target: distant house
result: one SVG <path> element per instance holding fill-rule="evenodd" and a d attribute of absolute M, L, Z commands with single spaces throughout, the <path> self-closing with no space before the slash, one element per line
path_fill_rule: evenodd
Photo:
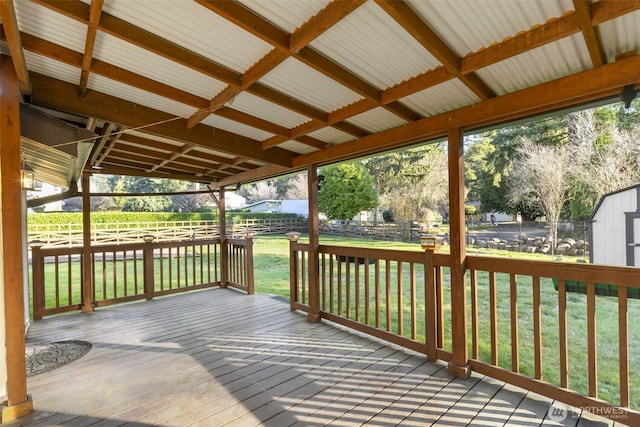
<path fill-rule="evenodd" d="M 640 266 L 640 184 L 616 191 L 603 196 L 594 210 L 589 225 L 590 247 L 590 263 L 624 266 Z"/>
<path fill-rule="evenodd" d="M 308 200 L 304 199 L 291 199 L 287 200 L 265 200 L 247 205 L 243 207 L 251 212 L 288 213 L 296 214 L 302 216 L 308 216 Z"/>

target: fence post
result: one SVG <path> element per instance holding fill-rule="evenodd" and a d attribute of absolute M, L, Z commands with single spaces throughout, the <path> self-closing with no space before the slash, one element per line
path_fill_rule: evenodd
<path fill-rule="evenodd" d="M 37 240 L 35 240 L 29 243 L 32 253 L 32 281 L 33 303 L 33 316 L 34 320 L 42 320 L 45 302 L 44 297 L 44 260 L 41 252 L 41 248 L 44 242 Z"/>
<path fill-rule="evenodd" d="M 155 286 L 154 282 L 155 278 L 154 265 L 154 249 L 153 242 L 156 236 L 150 235 L 143 236 L 144 241 L 143 258 L 144 291 L 146 295 L 146 300 L 152 300 L 153 298 Z"/>

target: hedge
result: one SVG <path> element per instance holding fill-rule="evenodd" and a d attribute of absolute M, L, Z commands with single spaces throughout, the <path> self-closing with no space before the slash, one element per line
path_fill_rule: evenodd
<path fill-rule="evenodd" d="M 92 212 L 91 217 L 91 223 L 113 223 L 136 222 L 177 221 L 187 221 L 191 220 L 198 221 L 219 219 L 217 212 L 199 212 L 189 213 L 167 212 Z M 28 224 L 59 224 L 82 223 L 82 212 L 44 212 L 42 213 L 30 213 L 27 218 Z M 247 212 L 231 211 L 227 211 L 226 216 L 227 220 L 243 219 L 292 218 L 298 217 L 296 214 L 282 213 Z"/>

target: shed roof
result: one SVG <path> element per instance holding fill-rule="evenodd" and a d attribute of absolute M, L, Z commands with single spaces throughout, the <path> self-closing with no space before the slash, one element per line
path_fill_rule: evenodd
<path fill-rule="evenodd" d="M 324 164 L 444 136 L 449 127 L 477 128 L 539 113 L 614 97 L 627 85 L 639 86 L 640 1 L 524 0 L 456 0 L 452 1 L 402 0 L 217 1 L 211 0 L 15 0 L 2 3 L 1 14 L 1 53 L 12 56 L 26 102 L 97 133 L 85 170 L 98 173 L 167 177 L 224 185 L 260 179 L 317 164 Z"/>

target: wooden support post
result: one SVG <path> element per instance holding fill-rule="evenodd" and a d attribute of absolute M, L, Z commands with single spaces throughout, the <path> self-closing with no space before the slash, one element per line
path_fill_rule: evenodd
<path fill-rule="evenodd" d="M 319 245 L 318 194 L 318 180 L 317 167 L 314 165 L 309 165 L 307 169 L 308 173 L 308 180 L 309 214 L 308 220 L 309 240 L 308 271 L 309 301 L 310 308 L 307 317 L 309 322 L 318 322 L 321 320 L 320 313 L 319 271 L 318 258 Z"/>
<path fill-rule="evenodd" d="M 150 235 L 143 238 L 145 242 L 143 252 L 144 290 L 147 300 L 152 300 L 154 295 L 155 285 L 154 260 L 154 250 L 153 243 L 154 237 Z"/>
<path fill-rule="evenodd" d="M 94 298 L 93 278 L 93 267 L 91 249 L 91 226 L 90 187 L 90 173 L 82 173 L 82 209 L 83 231 L 83 244 L 82 267 L 82 313 L 94 312 L 93 300 Z"/>
<path fill-rule="evenodd" d="M 448 372 L 460 378 L 468 378 L 472 372 L 468 363 L 467 330 L 467 303 L 466 280 L 466 252 L 464 202 L 464 168 L 463 133 L 460 128 L 453 128 L 448 131 L 448 160 L 449 182 L 450 243 L 451 263 L 450 271 L 451 275 L 451 301 L 452 323 L 452 358 L 448 366 Z"/>
<path fill-rule="evenodd" d="M 219 213 L 219 227 L 220 249 L 220 287 L 227 287 L 228 279 L 229 255 L 226 236 L 225 199 L 225 190 L 222 185 L 219 189 L 218 205 Z"/>
<path fill-rule="evenodd" d="M 425 250 L 425 261 L 424 265 L 425 277 L 425 326 L 426 352 L 428 360 L 434 363 L 437 359 L 437 338 L 438 322 L 437 297 L 435 277 L 435 255 L 433 250 Z"/>
<path fill-rule="evenodd" d="M 0 92 L 0 177 L 2 242 L 4 302 L 4 317 L 7 374 L 6 383 L 6 392 L 7 400 L 2 405 L 2 422 L 4 423 L 28 414 L 33 410 L 33 404 L 27 393 L 25 345 L 26 347 L 25 327 L 23 250 L 22 235 L 23 226 L 21 164 L 20 154 L 20 94 L 19 85 L 12 59 L 6 56 L 0 56 L 0 84 L 3 88 Z"/>

